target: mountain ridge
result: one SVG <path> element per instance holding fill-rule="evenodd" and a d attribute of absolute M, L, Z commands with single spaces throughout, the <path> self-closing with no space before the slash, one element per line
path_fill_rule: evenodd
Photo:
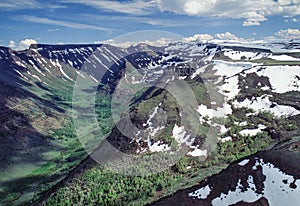
<path fill-rule="evenodd" d="M 266 49 L 264 55 L 261 49 L 242 50 L 238 47 L 230 47 L 214 44 L 200 44 L 196 42 L 185 43 L 181 42 L 163 47 L 154 47 L 142 44 L 126 49 L 104 44 L 70 45 L 51 45 L 37 44 L 24 51 L 14 51 L 6 47 L 0 47 L 0 55 L 1 69 L 0 80 L 2 84 L 8 85 L 6 93 L 2 90 L 0 94 L 5 99 L 4 104 L 13 115 L 4 116 L 2 122 L 9 121 L 13 126 L 3 127 L 2 136 L 7 138 L 7 132 L 15 128 L 19 132 L 25 125 L 20 124 L 20 117 L 39 132 L 36 144 L 24 146 L 34 154 L 45 156 L 24 174 L 15 174 L 23 184 L 19 191 L 10 190 L 9 183 L 2 184 L 1 198 L 9 201 L 22 201 L 21 191 L 31 190 L 29 184 L 36 184 L 40 189 L 35 193 L 37 200 L 40 193 L 50 188 L 62 179 L 87 156 L 82 144 L 76 137 L 76 128 L 70 114 L 72 110 L 74 85 L 84 79 L 94 84 L 100 84 L 95 92 L 96 114 L 102 132 L 109 143 L 121 151 L 129 154 L 145 156 L 160 153 L 167 154 L 181 147 L 187 152 L 183 159 L 173 165 L 171 170 L 167 169 L 166 173 L 170 172 L 170 177 L 178 178 L 178 174 L 188 175 L 191 167 L 195 174 L 197 169 L 209 165 L 215 165 L 213 174 L 219 172 L 218 162 L 223 162 L 221 168 L 248 153 L 239 149 L 245 140 L 252 153 L 265 147 L 263 142 L 276 141 L 298 134 L 299 112 L 296 101 L 299 101 L 299 82 L 297 78 L 299 66 L 298 54 L 285 61 L 287 54 L 275 54 Z M 132 129 L 134 138 L 126 138 L 111 122 L 111 99 L 113 94 L 119 91 L 124 96 L 123 86 L 133 89 L 143 84 L 153 86 L 151 90 L 142 91 L 134 98 L 129 111 L 130 119 L 142 133 L 138 134 Z M 194 94 L 197 105 L 193 106 L 192 116 L 198 119 L 202 132 L 193 138 L 187 138 L 188 129 L 179 122 L 185 115 L 168 90 L 177 87 L 154 88 L 158 84 L 172 85 L 176 81 L 185 81 Z M 213 128 L 217 134 L 216 146 L 231 148 L 230 141 L 237 145 L 238 154 L 224 154 L 217 160 L 210 155 L 211 143 L 206 142 L 208 127 Z M 52 152 L 47 151 L 47 143 L 43 152 L 35 147 L 45 140 L 53 143 Z M 23 147 L 13 159 L 20 159 L 11 163 L 10 168 L 18 168 L 18 161 L 22 163 Z M 92 135 L 95 130 L 87 120 L 87 135 L 91 135 L 90 145 L 95 146 Z M 41 181 L 45 180 L 45 188 L 31 180 L 38 176 Z M 91 98 L 94 88 L 87 88 L 86 98 Z M 262 143 L 262 148 L 252 148 L 252 141 Z M 21 143 L 10 142 L 3 145 L 12 148 Z M 14 91 L 9 87 L 13 87 L 18 91 L 14 97 L 9 91 Z M 195 184 L 195 180 L 184 183 L 188 185 Z M 281 80 L 277 81 L 276 74 L 281 74 Z M 187 92 L 179 91 L 179 97 Z M 169 117 L 165 119 L 163 113 L 167 113 Z M 12 182 L 8 179 L 1 182 Z M 16 134 L 12 139 L 20 137 Z M 13 199 L 9 193 L 14 193 Z M 28 121 L 25 117 L 32 117 Z M 89 174 L 88 170 L 82 174 Z M 179 182 L 176 188 L 180 189 Z M 86 116 L 91 115 L 87 111 Z M 70 188 L 68 183 L 65 187 Z"/>

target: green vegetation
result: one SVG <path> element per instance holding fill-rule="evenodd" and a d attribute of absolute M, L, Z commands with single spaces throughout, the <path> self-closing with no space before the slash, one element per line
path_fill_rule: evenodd
<path fill-rule="evenodd" d="M 135 176 L 134 177 L 121 175 L 110 171 L 104 170 L 99 167 L 95 167 L 87 171 L 80 178 L 75 180 L 70 183 L 70 187 L 65 187 L 58 192 L 53 199 L 49 200 L 46 205 L 122 205 L 140 205 L 145 203 L 159 191 L 160 191 L 180 180 L 179 176 L 176 177 L 169 172 L 171 171 L 166 171 L 153 175 L 148 175 L 143 177 Z"/>
<path fill-rule="evenodd" d="M 70 121 L 62 128 L 57 129 L 52 131 L 48 138 L 59 140 L 57 145 L 61 147 L 56 149 L 60 152 L 55 157 L 51 157 L 50 160 L 43 165 L 38 169 L 33 172 L 30 176 L 34 177 L 37 176 L 48 177 L 42 179 L 42 184 L 38 185 L 35 191 L 35 195 L 34 199 L 38 199 L 40 193 L 49 189 L 56 183 L 67 175 L 70 170 L 80 163 L 82 159 L 84 159 L 88 154 L 82 149 L 82 145 L 76 137 L 76 135 L 73 123 Z"/>
<path fill-rule="evenodd" d="M 220 137 L 232 136 L 233 141 L 218 142 L 217 146 L 207 159 L 195 158 L 188 156 L 184 156 L 164 171 L 142 176 L 130 176 L 117 172 L 117 168 L 125 165 L 134 172 L 146 172 L 151 162 L 150 152 L 144 153 L 141 157 L 142 161 L 137 164 L 125 161 L 119 164 L 115 162 L 109 162 L 112 169 L 116 163 L 116 170 L 112 171 L 107 167 L 96 165 L 84 170 L 63 187 L 58 190 L 55 195 L 47 200 L 46 205 L 144 205 L 181 189 L 194 185 L 205 178 L 219 172 L 231 163 L 241 158 L 251 155 L 272 145 L 280 132 L 285 131 L 291 131 L 297 129 L 297 124 L 291 118 L 278 118 L 269 112 L 261 112 L 255 115 L 246 116 L 251 110 L 244 108 L 234 108 L 234 113 L 226 118 L 214 118 L 212 122 L 223 125 L 230 129 Z M 69 171 L 81 162 L 87 155 L 76 135 L 73 123 L 71 121 L 62 128 L 53 130 L 48 138 L 56 141 L 62 148 L 50 162 L 46 162 L 33 172 L 28 178 L 39 178 L 43 183 L 38 185 L 35 194 L 35 200 L 39 199 L 41 193 L 52 187 L 56 183 L 67 175 Z M 139 90 L 131 100 L 136 103 L 130 107 L 130 116 L 133 122 L 139 128 L 146 122 L 155 107 L 159 106 L 167 114 L 165 128 L 161 130 L 159 135 L 153 137 L 153 141 L 159 141 L 168 144 L 174 151 L 178 149 L 178 145 L 172 134 L 172 130 L 175 124 L 179 124 L 181 118 L 179 114 L 180 110 L 178 103 L 174 97 L 166 91 L 157 88 Z M 113 125 L 111 114 L 111 95 L 102 90 L 97 92 L 95 103 L 95 112 L 101 133 L 106 137 L 111 132 Z M 211 89 L 207 93 L 207 85 L 188 79 L 188 83 L 195 93 L 195 97 L 198 104 L 210 105 L 211 97 L 218 102 L 222 102 L 222 95 Z M 254 136 L 244 136 L 239 133 L 246 128 L 256 128 L 260 123 L 268 129 Z M 197 143 L 201 145 L 204 141 L 210 125 L 200 125 L 200 131 L 196 139 Z M 70 97 L 65 92 L 61 92 L 56 101 L 70 102 Z M 8 194 L 5 198 L 8 203 L 17 198 L 20 190 L 15 193 Z M 250 94 L 245 93 L 241 98 L 254 93 L 259 97 L 262 91 L 253 88 Z M 93 138 L 94 125 L 89 128 L 85 128 Z M 253 79 L 245 84 L 254 84 L 257 77 L 253 75 Z M 165 156 L 159 159 L 163 164 L 169 160 Z M 247 122 L 247 125 L 241 126 L 240 122 Z M 205 78 L 214 78 L 209 73 Z M 89 122 L 88 117 L 81 121 Z M 268 64 L 273 63 L 268 60 Z M 142 99 L 138 98 L 143 95 Z"/>
<path fill-rule="evenodd" d="M 59 125 L 45 131 L 45 136 L 43 137 L 48 144 L 49 150 L 40 152 L 41 158 L 40 162 L 35 162 L 30 165 L 31 167 L 27 169 L 27 164 L 26 167 L 26 171 L 25 175 L 21 172 L 22 178 L 14 179 L 1 185 L 0 195 L 1 203 L 8 205 L 25 202 L 31 199 L 35 200 L 39 199 L 41 193 L 49 189 L 61 180 L 67 176 L 69 172 L 79 164 L 83 159 L 87 157 L 87 154 L 77 136 L 75 129 L 74 124 L 70 118 L 70 113 L 72 96 L 72 85 L 67 82 L 57 82 L 55 89 L 48 86 L 49 91 L 43 92 L 40 89 L 32 88 L 35 94 L 50 100 L 59 108 L 65 109 L 66 114 L 61 117 L 62 126 L 55 122 L 53 124 Z M 95 110 L 97 115 L 97 119 L 102 133 L 106 135 L 111 131 L 112 125 L 110 110 L 110 95 L 100 91 L 96 98 Z M 51 115 L 51 108 L 45 108 L 44 110 L 46 114 Z M 37 110 L 33 110 L 31 114 L 36 114 Z M 94 130 L 90 130 L 91 133 Z M 41 129 L 46 129 L 41 127 Z M 20 172 L 19 170 L 15 172 Z M 13 187 L 12 185 L 17 185 Z"/>
<path fill-rule="evenodd" d="M 38 199 L 40 194 L 45 191 L 49 189 L 56 183 L 63 178 L 87 156 L 87 154 L 78 138 L 72 121 L 70 121 L 61 128 L 53 130 L 52 131 L 49 136 L 50 139 L 58 140 L 58 145 L 62 147 L 60 151 L 58 156 L 46 163 L 40 168 L 32 173 L 33 176 L 37 175 L 41 175 L 48 176 L 39 186 L 35 192 L 35 200 Z M 112 121 L 111 117 L 110 108 L 111 96 L 101 91 L 96 94 L 95 111 L 101 132 L 105 136 L 111 131 L 112 127 Z M 90 130 L 91 134 L 94 130 Z"/>
<path fill-rule="evenodd" d="M 274 140 L 268 132 L 261 132 L 254 136 L 244 136 L 239 133 L 246 126 L 240 126 L 236 123 L 247 121 L 248 125 L 253 125 L 264 124 L 278 131 L 287 130 L 295 128 L 295 122 L 285 118 L 276 118 L 271 112 L 262 112 L 257 115 L 251 116 L 242 115 L 250 111 L 243 108 L 236 111 L 235 115 L 229 115 L 228 119 L 219 118 L 215 118 L 215 122 L 225 123 L 231 127 L 223 137 L 230 135 L 234 136 L 233 141 L 219 142 L 216 148 L 207 160 L 203 160 L 187 156 L 182 157 L 175 165 L 159 173 L 142 176 L 128 176 L 97 166 L 82 172 L 67 185 L 59 190 L 54 196 L 47 201 L 46 205 L 140 205 L 144 205 L 167 195 L 171 194 L 179 189 L 186 188 L 193 185 L 207 177 L 218 172 L 229 164 L 239 159 L 250 155 L 269 147 Z M 168 127 L 164 133 L 165 137 L 165 142 L 171 142 L 172 137 L 168 135 L 172 127 Z M 141 171 L 144 169 L 143 163 L 135 166 L 140 167 Z"/>
<path fill-rule="evenodd" d="M 111 115 L 111 96 L 109 95 L 107 95 L 100 91 L 96 96 L 95 105 L 95 113 L 97 114 L 97 118 L 98 124 L 102 133 L 102 134 L 107 135 L 111 131 L 113 123 Z"/>
<path fill-rule="evenodd" d="M 244 136 L 240 135 L 237 141 L 234 141 L 218 142 L 218 150 L 219 152 L 215 155 L 213 157 L 213 163 L 215 162 L 219 162 L 221 161 L 227 163 L 231 163 L 236 160 L 240 159 L 246 156 L 248 156 L 268 147 L 272 141 L 270 137 L 266 132 L 262 132 L 253 137 L 249 136 Z"/>
<path fill-rule="evenodd" d="M 232 136 L 233 141 L 218 142 L 217 146 L 207 159 L 195 158 L 188 156 L 184 156 L 164 171 L 143 176 L 127 176 L 100 166 L 96 165 L 89 169 L 85 170 L 71 181 L 64 187 L 59 189 L 57 193 L 47 201 L 46 205 L 143 205 L 170 194 L 180 189 L 186 188 L 193 185 L 207 177 L 219 172 L 231 163 L 237 160 L 250 155 L 267 148 L 277 141 L 277 136 L 280 132 L 293 130 L 297 128 L 296 122 L 291 119 L 283 117 L 281 118 L 275 117 L 271 112 L 263 112 L 253 115 L 245 115 L 254 112 L 246 108 L 233 108 L 233 114 L 225 118 L 213 118 L 212 122 L 222 125 L 224 123 L 228 131 L 220 137 Z M 159 140 L 171 146 L 172 150 L 177 150 L 178 146 L 172 135 L 172 127 L 180 122 L 179 107 L 176 100 L 171 94 L 164 90 L 154 88 L 140 100 L 137 96 L 144 94 L 140 91 L 131 101 L 139 100 L 130 108 L 130 113 L 133 123 L 139 127 L 146 122 L 155 107 L 159 105 L 167 114 L 167 124 L 165 128 L 161 130 L 159 135 L 155 137 L 154 142 Z M 105 96 L 100 93 L 96 99 L 96 111 L 99 123 L 101 128 L 104 133 L 109 133 L 112 126 L 110 116 L 110 96 Z M 196 99 L 199 104 L 204 104 L 209 106 L 209 96 L 204 84 L 190 80 L 189 85 L 195 91 Z M 123 162 L 116 165 L 116 168 L 121 167 L 127 164 L 128 168 L 137 171 L 147 171 L 151 158 L 148 152 L 141 157 L 144 161 L 134 165 L 130 162 Z M 254 136 L 246 136 L 239 134 L 244 128 L 255 129 L 260 124 L 265 125 L 266 129 L 262 132 Z M 200 132 L 196 138 L 197 142 L 201 144 L 205 138 L 209 125 L 200 125 Z M 211 90 L 210 95 L 217 101 L 223 97 Z M 244 95 L 252 95 L 252 92 L 261 92 L 254 89 L 250 93 Z M 111 169 L 117 162 L 111 162 Z M 244 121 L 248 124 L 239 124 Z M 256 84 L 253 80 L 250 84 Z M 161 162 L 166 161 L 162 157 Z M 244 98 L 243 95 L 238 98 Z M 48 168 L 52 165 L 46 165 Z M 258 77 L 253 76 L 254 79 Z"/>
<path fill-rule="evenodd" d="M 278 118 L 269 112 L 263 112 L 247 115 L 255 112 L 245 108 L 233 108 L 233 114 L 225 118 L 213 118 L 210 122 L 221 125 L 225 124 L 228 131 L 220 138 L 231 137 L 232 141 L 219 141 L 213 151 L 209 151 L 209 158 L 199 157 L 183 156 L 170 164 L 171 155 L 160 152 L 156 161 L 152 161 L 152 153 L 148 151 L 135 157 L 141 161 L 137 163 L 127 160 L 117 162 L 112 160 L 105 165 L 89 165 L 83 169 L 53 196 L 47 200 L 46 205 L 143 205 L 173 193 L 178 190 L 194 185 L 205 178 L 219 172 L 231 163 L 239 159 L 270 147 L 291 132 L 298 129 L 296 119 L 285 117 Z M 33 125 L 33 129 L 39 130 L 37 136 L 45 139 L 47 151 L 43 151 L 37 146 L 33 146 L 32 152 L 37 150 L 41 157 L 38 162 L 31 160 L 26 163 L 28 168 L 23 178 L 17 178 L 4 182 L 0 189 L 0 195 L 1 203 L 8 205 L 25 202 L 29 200 L 39 200 L 41 194 L 69 175 L 70 171 L 81 163 L 87 156 L 86 148 L 96 148 L 100 142 L 96 130 L 100 129 L 103 139 L 109 135 L 113 128 L 111 105 L 112 97 L 110 93 L 120 81 L 111 79 L 108 84 L 99 86 L 94 100 L 94 91 L 97 87 L 91 87 L 86 77 L 81 84 L 87 87 L 80 89 L 88 92 L 79 93 L 78 100 L 72 102 L 74 82 L 64 78 L 60 73 L 42 76 L 32 67 L 32 74 L 40 76 L 41 82 L 31 75 L 24 73 L 30 80 L 37 83 L 30 87 L 24 89 L 36 95 L 19 102 L 26 110 L 22 114 L 34 120 L 19 124 L 25 126 Z M 220 94 L 218 88 L 222 83 L 214 84 L 221 76 L 216 76 L 212 64 L 206 67 L 206 73 L 193 79 L 187 77 L 186 82 L 193 91 L 196 102 L 185 101 L 189 98 L 188 91 L 177 85 L 172 85 L 172 80 L 168 84 L 169 88 L 165 90 L 158 88 L 143 88 L 139 90 L 139 85 L 135 85 L 120 87 L 126 90 L 137 91 L 131 100 L 130 111 L 130 117 L 133 123 L 140 129 L 145 129 L 144 123 L 149 119 L 149 114 L 153 113 L 154 108 L 159 106 L 160 110 L 159 117 L 152 121 L 153 125 L 163 122 L 165 127 L 159 130 L 159 134 L 153 137 L 150 141 L 168 144 L 173 152 L 179 150 L 179 145 L 172 135 L 172 130 L 175 124 L 181 126 L 199 126 L 199 130 L 195 137 L 195 144 L 206 146 L 210 149 L 207 138 L 210 127 L 209 123 L 198 125 L 199 114 L 195 110 L 198 105 L 205 104 L 209 109 L 213 100 L 218 107 L 224 102 L 224 96 Z M 272 94 L 271 101 L 274 97 L 277 103 L 299 108 L 299 92 L 288 92 L 284 94 L 272 93 L 271 89 L 266 91 L 261 90 L 257 85 L 258 81 L 263 85 L 271 87 L 268 77 L 261 77 L 255 74 L 247 74 L 239 77 L 240 99 L 268 94 Z M 240 61 L 259 63 L 263 65 L 300 65 L 300 61 L 278 61 L 266 58 L 255 60 L 247 60 L 245 56 L 238 60 L 232 60 L 219 51 L 214 59 L 236 62 Z M 70 120 L 70 113 L 72 106 L 78 106 L 80 110 L 74 111 L 75 115 L 83 113 L 78 124 L 80 128 L 75 128 L 75 121 Z M 240 134 L 243 129 L 256 129 L 260 123 L 267 128 L 253 136 Z M 76 79 L 77 74 L 73 67 L 63 65 L 65 71 L 72 79 Z M 117 169 L 124 167 L 134 173 L 144 173 L 144 176 L 135 176 L 125 175 Z M 132 149 L 135 142 L 119 141 L 119 145 Z M 145 174 L 152 168 L 158 167 L 168 167 L 160 172 L 154 171 L 150 174 Z M 87 137 L 84 143 L 77 136 L 78 130 L 82 130 L 83 137 Z M 175 93 L 184 100 L 185 105 L 180 105 Z M 90 108 L 95 109 L 95 117 L 88 113 Z M 299 52 L 290 55 L 299 58 Z M 19 128 L 12 127 L 11 131 L 15 132 Z M 180 106 L 184 107 L 188 112 L 183 112 Z M 171 88 L 174 94 L 166 91 Z M 143 147 L 147 147 L 147 143 L 143 142 Z M 185 127 L 186 131 L 193 129 Z M 188 148 L 185 144 L 180 146 Z M 41 142 L 33 142 L 37 145 Z M 209 120 L 208 116 L 203 118 Z M 27 154 L 32 151 L 28 149 Z"/>

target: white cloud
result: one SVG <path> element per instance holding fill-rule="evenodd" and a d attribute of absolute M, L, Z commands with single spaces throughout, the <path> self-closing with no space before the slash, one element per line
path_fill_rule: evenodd
<path fill-rule="evenodd" d="M 300 39 L 300 30 L 298 29 L 289 29 L 291 28 L 285 30 L 281 30 L 275 33 L 275 35 L 282 37 L 286 39 Z"/>
<path fill-rule="evenodd" d="M 0 8 L 3 9 L 27 9 L 29 8 L 33 9 L 38 8 L 42 8 L 42 5 L 38 2 L 34 0 L 13 0 L 15 1 L 7 0 L 2 0 L 0 4 Z"/>
<path fill-rule="evenodd" d="M 67 3 L 75 3 L 89 6 L 103 11 L 112 12 L 116 12 L 126 14 L 130 14 L 130 17 L 135 16 L 142 16 L 154 14 L 159 10 L 162 12 L 172 12 L 178 14 L 183 14 L 192 16 L 209 17 L 223 17 L 243 20 L 243 26 L 256 26 L 261 24 L 261 22 L 266 21 L 269 16 L 287 16 L 294 19 L 290 20 L 295 22 L 299 21 L 293 17 L 300 15 L 300 0 L 242 0 L 244 1 L 236 0 L 128 0 L 124 1 L 110 0 L 59 0 L 58 3 L 54 4 L 45 3 L 37 0 L 2 0 L 0 4 L 0 9 L 32 9 L 55 8 L 64 8 Z M 85 27 L 84 25 L 92 29 L 97 29 L 97 26 L 55 20 L 51 20 L 53 25 L 61 25 L 74 28 Z M 145 23 L 153 25 L 160 25 L 164 26 L 175 25 L 176 27 L 176 22 L 168 22 L 167 24 L 160 20 L 143 19 Z"/>
<path fill-rule="evenodd" d="M 293 16 L 300 15 L 300 0 L 277 0 L 279 1 L 267 0 L 262 1 L 260 0 L 242 0 L 244 1 L 236 0 L 209 0 L 205 1 L 195 0 L 156 0 L 158 7 L 161 11 L 168 11 L 173 12 L 179 14 L 184 14 L 193 16 L 214 17 L 223 17 L 239 19 L 245 19 L 243 25 L 246 26 L 260 25 L 260 22 L 266 21 L 268 16 L 278 15 L 285 16 Z"/>
<path fill-rule="evenodd" d="M 13 50 L 16 46 L 16 45 L 14 41 L 12 40 L 10 40 L 9 43 L 8 47 L 12 48 Z"/>
<path fill-rule="evenodd" d="M 240 15 L 240 17 L 245 18 L 247 19 L 243 22 L 243 26 L 253 26 L 260 25 L 260 22 L 267 20 L 264 15 L 256 13 L 257 12 L 249 12 L 247 13 L 246 13 L 242 15 Z"/>
<path fill-rule="evenodd" d="M 267 37 L 263 37 L 263 41 L 266 42 L 277 42 L 278 40 L 279 39 L 274 36 L 265 36 Z"/>
<path fill-rule="evenodd" d="M 184 38 L 183 40 L 184 42 L 199 41 L 208 41 L 213 39 L 213 36 L 209 34 L 196 34 L 193 36 Z"/>
<path fill-rule="evenodd" d="M 23 39 L 25 40 L 21 40 L 18 45 L 18 50 L 23 50 L 29 48 L 30 45 L 33 44 L 37 44 L 37 41 L 33 39 Z"/>
<path fill-rule="evenodd" d="M 49 32 L 55 32 L 59 31 L 59 28 L 54 28 L 56 29 L 48 29 Z"/>
<path fill-rule="evenodd" d="M 97 26 L 86 24 L 79 23 L 67 21 L 58 20 L 54 20 L 52 19 L 39 17 L 26 15 L 19 15 L 21 16 L 10 17 L 15 20 L 19 20 L 23 21 L 36 23 L 43 24 L 53 25 L 66 27 L 80 29 L 91 29 L 96 30 L 109 31 L 109 29 L 107 28 Z"/>
<path fill-rule="evenodd" d="M 173 41 L 178 41 L 188 42 L 197 41 L 208 42 L 212 40 L 232 40 L 241 41 L 245 40 L 245 39 L 237 37 L 237 36 L 229 32 L 224 32 L 226 33 L 220 33 L 213 35 L 203 33 L 201 34 L 195 34 L 192 36 L 178 39 L 166 38 L 165 37 L 150 41 L 150 40 L 127 41 L 125 41 L 121 42 L 117 40 L 112 39 L 101 41 L 97 41 L 94 43 L 101 44 L 108 44 L 119 47 L 126 48 L 130 47 L 131 46 L 135 46 L 139 44 L 145 44 L 155 46 L 161 46 L 166 45 Z"/>
<path fill-rule="evenodd" d="M 31 44 L 37 44 L 37 41 L 34 39 L 23 39 L 25 40 L 21 40 L 18 44 L 17 46 L 15 42 L 16 41 L 10 40 L 9 43 L 8 47 L 9 47 L 16 50 L 23 50 L 28 49 Z"/>
<path fill-rule="evenodd" d="M 62 2 L 67 3 L 75 3 L 87 5 L 91 6 L 98 9 L 107 11 L 112 12 L 116 12 L 129 14 L 138 15 L 143 15 L 147 14 L 152 13 L 151 11 L 155 6 L 155 1 L 153 0 L 139 0 L 125 1 L 105 0 L 98 0 L 100 1 L 94 0 L 62 0 Z"/>
<path fill-rule="evenodd" d="M 243 26 L 256 26 L 260 25 L 260 22 L 259 21 L 255 21 L 247 20 L 243 22 Z"/>
<path fill-rule="evenodd" d="M 216 0 L 206 1 L 188 0 L 190 1 L 182 1 L 180 2 L 184 2 L 183 7 L 182 7 L 185 12 L 192 15 L 202 14 L 206 14 L 206 12 L 214 8 L 215 5 L 217 1 Z"/>
<path fill-rule="evenodd" d="M 226 33 L 219 33 L 214 35 L 215 37 L 215 38 L 223 40 L 241 40 L 241 38 L 239 38 L 235 35 L 229 32 L 224 32 Z"/>
<path fill-rule="evenodd" d="M 45 8 L 52 9 L 61 8 L 65 8 L 64 6 L 60 5 L 49 4 L 44 2 L 42 4 L 39 2 L 35 0 L 1 0 L 0 5 L 0 9 L 5 10 L 12 10 L 31 9 L 40 9 Z"/>
<path fill-rule="evenodd" d="M 61 2 L 68 3 L 75 3 L 88 5 L 101 10 L 135 15 L 147 15 L 155 13 L 158 9 L 162 12 L 172 12 L 178 14 L 183 14 L 192 16 L 209 17 L 221 17 L 239 19 L 244 19 L 243 26 L 253 26 L 260 25 L 260 22 L 266 21 L 268 16 L 280 15 L 283 16 L 292 16 L 300 15 L 300 0 L 243 0 L 244 1 L 236 0 L 163 0 L 129 0 L 125 1 L 107 0 L 106 1 L 102 0 L 61 0 Z M 149 24 L 155 25 L 157 22 L 148 21 Z M 158 24 L 162 24 L 160 21 Z"/>
<path fill-rule="evenodd" d="M 178 20 L 164 18 L 150 17 L 132 16 L 118 15 L 114 16 L 110 15 L 100 15 L 88 14 L 83 15 L 88 19 L 96 19 L 100 21 L 107 21 L 108 18 L 110 22 L 111 23 L 115 22 L 119 23 L 120 21 L 127 22 L 142 23 L 156 26 L 169 27 L 183 26 L 186 25 L 185 23 L 177 21 Z"/>
<path fill-rule="evenodd" d="M 102 41 L 97 41 L 94 43 L 99 44 L 108 44 L 119 47 L 126 48 L 130 47 L 131 46 L 135 46 L 139 44 L 145 44 L 155 46 L 161 46 L 169 44 L 172 40 L 173 39 L 167 38 L 159 38 L 159 39 L 151 41 L 150 40 L 132 41 L 118 42 L 113 39 L 110 39 Z"/>

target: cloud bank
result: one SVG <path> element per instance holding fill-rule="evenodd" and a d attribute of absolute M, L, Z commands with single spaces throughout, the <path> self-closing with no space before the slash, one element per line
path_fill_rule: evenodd
<path fill-rule="evenodd" d="M 146 15 L 155 13 L 158 9 L 162 12 L 170 12 L 184 15 L 204 17 L 221 17 L 237 19 L 244 19 L 243 26 L 255 26 L 260 25 L 260 23 L 267 20 L 269 16 L 279 15 L 282 16 L 293 16 L 300 15 L 300 0 L 242 0 L 244 1 L 236 0 L 139 0 L 123 1 L 121 2 L 113 0 L 99 1 L 93 0 L 63 0 L 64 3 L 75 3 L 88 5 L 98 9 L 113 12 L 124 13 L 134 15 Z"/>
<path fill-rule="evenodd" d="M 32 16 L 28 15 L 21 15 L 17 16 L 11 17 L 11 19 L 19 20 L 29 22 L 41 24 L 53 25 L 58 26 L 66 27 L 70 28 L 83 29 L 89 29 L 96 30 L 109 31 L 109 29 L 107 28 L 97 26 L 88 24 L 74 22 L 61 20 L 57 20 L 41 17 Z"/>
<path fill-rule="evenodd" d="M 15 50 L 23 50 L 28 49 L 31 44 L 37 44 L 37 41 L 34 39 L 23 39 L 25 40 L 21 40 L 17 45 L 15 42 L 16 41 L 10 40 L 9 43 L 8 47 L 9 47 Z"/>
<path fill-rule="evenodd" d="M 298 29 L 289 29 L 291 28 L 285 30 L 281 30 L 275 33 L 275 35 L 280 36 L 278 37 L 282 37 L 286 39 L 300 39 L 300 30 Z"/>
<path fill-rule="evenodd" d="M 244 1 L 236 0 L 210 0 L 206 1 L 192 0 L 156 0 L 158 6 L 161 11 L 166 11 L 173 12 L 179 14 L 184 14 L 192 16 L 203 16 L 208 17 L 212 16 L 217 17 L 225 17 L 237 19 L 245 19 L 243 26 L 247 26 L 260 25 L 260 22 L 266 21 L 268 16 L 276 15 L 289 16 L 295 16 L 300 14 L 300 0 L 279 0 L 275 1 L 271 0 L 242 0 Z"/>
<path fill-rule="evenodd" d="M 40 3 L 43 1 L 35 0 L 14 0 L 16 1 L 3 0 L 0 4 L 0 9 L 12 10 L 21 9 L 46 9 L 67 8 L 69 4 L 79 4 L 92 7 L 99 10 L 107 12 L 112 12 L 126 14 L 130 16 L 138 16 L 143 17 L 157 14 L 160 12 L 173 13 L 183 15 L 202 17 L 216 17 L 236 19 L 243 19 L 243 26 L 257 26 L 268 19 L 268 17 L 275 16 L 290 17 L 297 21 L 297 19 L 292 17 L 300 15 L 300 0 L 219 0 L 128 0 L 124 1 L 110 0 L 60 0 L 55 3 Z M 56 24 L 61 24 L 61 22 L 56 22 Z"/>

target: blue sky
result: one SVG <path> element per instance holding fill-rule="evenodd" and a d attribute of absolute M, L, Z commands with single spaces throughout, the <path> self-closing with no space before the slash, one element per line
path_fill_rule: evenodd
<path fill-rule="evenodd" d="M 1 0 L 0 5 L 0 45 L 9 46 L 16 49 L 20 49 L 34 42 L 51 44 L 64 43 L 93 43 L 114 38 L 125 33 L 143 30 L 158 30 L 172 32 L 187 37 L 197 34 L 208 34 L 204 37 L 223 39 L 262 39 L 283 38 L 287 39 L 300 38 L 300 0 L 206 0 L 122 0 L 118 1 L 112 0 L 51 0 L 47 1 L 37 0 Z"/>

